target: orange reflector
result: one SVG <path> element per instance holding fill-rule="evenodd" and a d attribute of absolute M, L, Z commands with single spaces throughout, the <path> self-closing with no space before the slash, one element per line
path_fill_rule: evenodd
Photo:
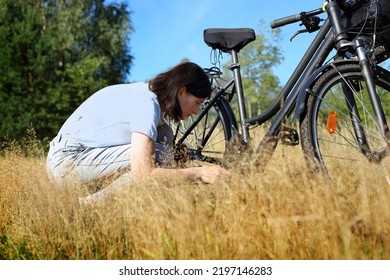
<path fill-rule="evenodd" d="M 332 111 L 332 112 L 329 113 L 327 123 L 327 129 L 330 134 L 332 134 L 336 131 L 337 127 L 338 118 L 337 113 Z"/>

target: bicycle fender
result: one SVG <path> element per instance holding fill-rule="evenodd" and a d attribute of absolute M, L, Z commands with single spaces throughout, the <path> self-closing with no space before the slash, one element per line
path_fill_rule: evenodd
<path fill-rule="evenodd" d="M 224 99 L 222 98 L 218 101 L 220 101 L 220 103 L 223 107 L 223 108 L 227 114 L 228 120 L 232 127 L 230 127 L 232 134 L 233 138 L 238 129 L 237 122 L 234 114 L 232 110 L 230 104 Z"/>
<path fill-rule="evenodd" d="M 322 66 L 312 73 L 309 77 L 305 82 L 301 88 L 298 95 L 295 108 L 295 112 L 291 122 L 295 121 L 305 110 L 306 104 L 306 99 L 308 94 L 311 94 L 307 91 L 313 87 L 316 81 L 320 78 L 322 74 L 328 71 L 333 68 L 340 66 L 338 65 L 348 64 L 359 63 L 358 61 L 350 60 L 340 60 Z"/>

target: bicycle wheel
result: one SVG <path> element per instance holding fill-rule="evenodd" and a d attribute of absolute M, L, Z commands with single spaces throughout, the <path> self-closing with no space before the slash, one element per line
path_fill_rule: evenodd
<path fill-rule="evenodd" d="M 197 115 L 192 116 L 184 120 L 177 123 L 169 119 L 165 120 L 172 129 L 174 134 L 174 144 L 179 152 L 187 154 L 181 157 L 182 161 L 180 165 L 197 165 L 201 162 L 206 162 L 216 164 L 222 164 L 222 161 L 228 150 L 228 144 L 235 134 L 237 127 L 236 121 L 228 103 L 223 99 L 218 99 L 210 109 L 205 112 L 208 102 L 208 100 L 202 105 Z M 195 122 L 198 122 L 195 127 L 191 128 Z"/>
<path fill-rule="evenodd" d="M 332 179 L 344 176 L 349 180 L 361 180 L 361 174 L 364 174 L 364 178 L 373 179 L 380 185 L 390 185 L 390 174 L 389 135 L 381 132 L 371 105 L 366 86 L 359 66 L 355 64 L 345 64 L 327 72 L 320 77 L 314 86 L 307 102 L 307 111 L 301 120 L 301 143 L 309 168 L 316 170 L 320 168 Z M 376 88 L 383 106 L 385 115 L 389 123 L 390 105 L 390 73 L 379 66 L 377 70 Z"/>

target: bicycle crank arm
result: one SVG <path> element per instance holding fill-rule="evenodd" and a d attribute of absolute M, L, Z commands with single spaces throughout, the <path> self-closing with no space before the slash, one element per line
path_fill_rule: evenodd
<path fill-rule="evenodd" d="M 268 163 L 272 156 L 277 146 L 279 140 L 279 136 L 270 136 L 266 134 L 261 141 L 259 145 L 253 158 L 253 165 L 261 169 Z"/>

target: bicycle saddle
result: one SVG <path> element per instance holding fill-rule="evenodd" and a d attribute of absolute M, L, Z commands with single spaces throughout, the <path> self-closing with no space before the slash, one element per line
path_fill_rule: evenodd
<path fill-rule="evenodd" d="M 247 28 L 210 28 L 204 30 L 204 40 L 206 44 L 210 47 L 214 49 L 218 49 L 224 52 L 230 52 L 232 49 L 238 52 L 243 48 L 249 43 L 255 40 L 255 33 L 253 29 Z"/>

